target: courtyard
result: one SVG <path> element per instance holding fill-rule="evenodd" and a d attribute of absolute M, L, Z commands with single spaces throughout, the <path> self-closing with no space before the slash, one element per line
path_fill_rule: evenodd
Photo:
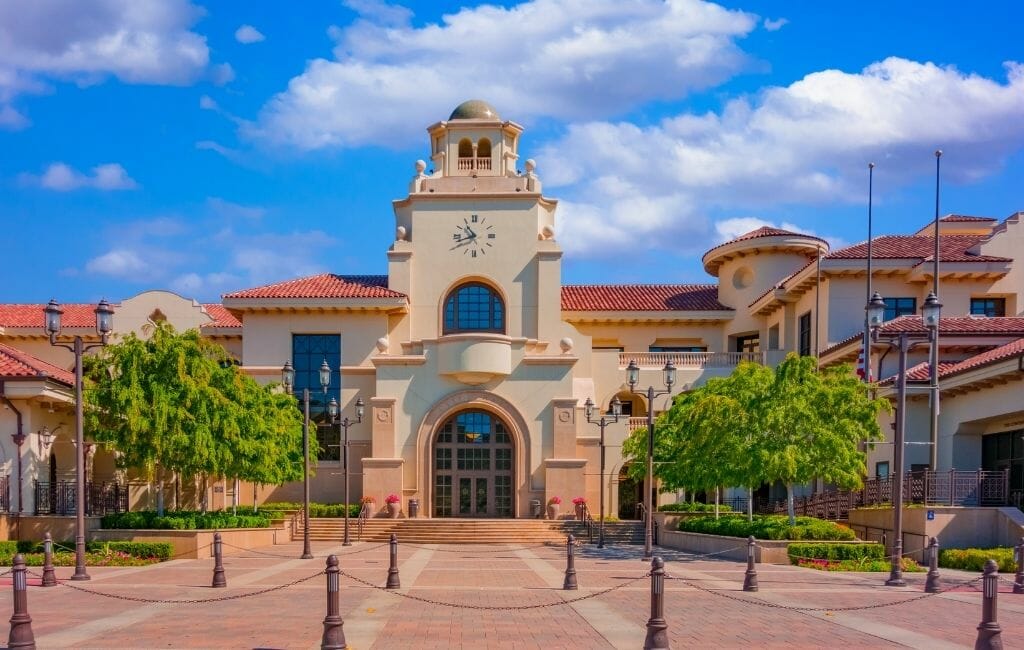
<path fill-rule="evenodd" d="M 390 557 L 387 543 L 313 544 L 313 560 L 300 560 L 301 542 L 246 550 L 225 547 L 226 589 L 210 588 L 214 559 L 178 559 L 139 568 L 90 567 L 91 582 L 69 582 L 72 567 L 57 567 L 58 587 L 39 587 L 41 569 L 30 566 L 28 602 L 36 641 L 39 648 L 314 648 L 320 645 L 326 605 L 325 557 L 337 553 L 341 570 L 340 601 L 346 639 L 352 650 L 403 648 L 641 648 L 650 611 L 650 582 L 640 546 L 579 547 L 574 555 L 579 590 L 564 591 L 565 547 L 549 545 L 399 545 L 400 589 L 384 590 Z M 759 592 L 742 592 L 745 564 L 659 548 L 654 551 L 666 560 L 665 613 L 672 647 L 745 647 L 954 648 L 973 647 L 982 608 L 979 574 L 942 570 L 945 592 L 934 595 L 923 594 L 924 573 L 907 573 L 907 588 L 884 588 L 884 574 L 830 573 L 790 566 L 758 565 Z M 1017 647 L 1024 628 L 1024 596 L 1012 594 L 1012 575 L 1002 575 L 997 613 L 1005 647 Z M 5 594 L 0 616 L 11 617 L 11 597 Z M 10 594 L 11 576 L 0 578 Z"/>

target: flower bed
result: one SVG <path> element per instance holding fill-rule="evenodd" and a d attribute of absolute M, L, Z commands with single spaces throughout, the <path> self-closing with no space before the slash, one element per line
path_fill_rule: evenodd
<path fill-rule="evenodd" d="M 107 515 L 102 518 L 100 526 L 104 529 L 195 530 L 227 529 L 232 528 L 269 528 L 271 512 L 252 515 L 235 515 L 225 511 L 209 512 L 205 513 L 192 511 L 167 511 L 164 516 L 158 516 L 155 511 L 134 511 Z"/>
<path fill-rule="evenodd" d="M 984 571 L 984 566 L 988 559 L 993 559 L 997 562 L 1000 572 L 1011 573 L 1016 571 L 1016 564 L 1012 548 L 1001 547 L 1001 548 L 980 549 L 976 548 L 962 549 L 940 549 L 939 558 L 939 566 L 943 568 L 961 569 L 971 571 Z"/>
<path fill-rule="evenodd" d="M 888 572 L 892 569 L 890 561 L 885 559 L 870 559 L 865 558 L 858 560 L 801 559 L 793 560 L 794 564 L 801 567 L 825 571 L 842 572 Z M 903 558 L 901 564 L 903 572 L 922 572 L 926 570 L 911 558 Z"/>
<path fill-rule="evenodd" d="M 851 540 L 856 539 L 853 531 L 834 522 L 807 517 L 796 517 L 796 526 L 790 526 L 788 517 L 784 515 L 755 516 L 751 522 L 745 516 L 731 515 L 719 518 L 707 517 L 692 518 L 680 521 L 678 525 L 678 531 L 737 537 L 746 537 L 753 535 L 756 539 L 769 540 Z"/>
<path fill-rule="evenodd" d="M 86 543 L 86 563 L 90 566 L 139 566 L 156 563 L 169 559 L 172 554 L 172 545 L 167 543 L 113 542 L 90 541 Z M 28 566 L 42 566 L 44 561 L 43 543 L 30 541 L 0 541 L 0 566 L 10 566 L 16 553 L 23 555 Z M 53 557 L 54 566 L 75 566 L 75 554 L 71 550 L 74 546 L 74 542 L 56 542 Z"/>

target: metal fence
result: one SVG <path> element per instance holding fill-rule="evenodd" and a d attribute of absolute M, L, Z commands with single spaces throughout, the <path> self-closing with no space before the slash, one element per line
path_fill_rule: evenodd
<path fill-rule="evenodd" d="M 5 475 L 6 476 L 0 476 L 0 512 L 11 512 L 10 505 L 10 477 Z"/>
<path fill-rule="evenodd" d="M 77 485 L 72 481 L 59 481 L 54 483 L 43 481 L 34 481 L 35 515 L 75 515 L 76 510 Z M 86 515 L 99 516 L 128 511 L 128 491 L 127 486 L 118 482 L 87 482 L 86 487 Z"/>
<path fill-rule="evenodd" d="M 1022 493 L 1009 490 L 1009 469 L 996 471 L 976 470 L 922 471 L 906 472 L 904 482 L 904 503 L 943 506 L 992 506 L 1021 505 Z M 895 479 L 891 477 L 867 479 L 860 490 L 827 491 L 794 498 L 795 514 L 833 520 L 846 519 L 850 510 L 858 507 L 888 504 L 892 502 Z M 787 499 L 770 500 L 754 498 L 754 512 L 760 514 L 773 514 L 786 513 L 788 508 Z M 746 512 L 749 504 L 744 496 L 720 501 L 737 512 Z"/>

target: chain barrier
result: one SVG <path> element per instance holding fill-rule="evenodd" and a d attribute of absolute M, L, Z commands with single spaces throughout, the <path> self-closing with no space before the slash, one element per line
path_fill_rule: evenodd
<path fill-rule="evenodd" d="M 787 605 L 765 601 L 759 599 L 738 597 L 732 594 L 702 586 L 694 583 L 687 579 L 666 574 L 666 579 L 679 581 L 697 590 L 731 600 L 744 603 L 770 608 L 804 612 L 835 612 L 858 611 L 883 608 L 905 604 L 926 599 L 952 590 L 961 587 L 978 583 L 984 578 L 982 576 L 948 587 L 940 592 L 932 593 L 926 593 L 913 597 L 893 602 L 854 606 L 836 607 L 807 607 Z"/>
<path fill-rule="evenodd" d="M 274 553 L 270 553 L 238 546 L 227 542 L 222 542 L 222 545 L 264 556 L 285 559 L 300 559 L 293 555 L 287 555 Z M 384 543 L 346 553 L 332 553 L 339 557 L 345 557 L 385 547 L 389 543 Z M 326 555 L 317 555 L 313 557 L 323 559 L 332 554 Z"/>
<path fill-rule="evenodd" d="M 636 578 L 631 579 L 617 585 L 575 598 L 540 604 L 511 606 L 507 605 L 483 605 L 456 603 L 435 600 L 410 594 L 388 589 L 367 581 L 341 570 L 340 574 L 358 583 L 371 588 L 401 597 L 433 605 L 474 610 L 504 611 L 541 609 L 565 605 L 601 596 L 620 589 L 651 576 L 649 572 Z"/>
<path fill-rule="evenodd" d="M 1018 588 L 1024 587 L 1024 584 L 1018 583 L 1014 580 L 1008 579 L 1000 575 L 999 578 L 1000 581 L 1011 586 Z"/>
<path fill-rule="evenodd" d="M 256 596 L 288 588 L 325 574 L 325 571 L 321 570 L 313 574 L 284 584 L 263 589 L 253 592 L 201 599 L 155 599 L 107 593 L 84 588 L 67 582 L 59 581 L 58 585 L 67 587 L 74 590 L 111 599 L 150 604 L 185 604 L 190 605 L 234 600 Z M 28 574 L 41 578 L 41 575 L 32 571 L 27 571 Z"/>
<path fill-rule="evenodd" d="M 1 573 L 0 572 L 0 577 L 2 577 L 13 573 L 13 568 Z"/>

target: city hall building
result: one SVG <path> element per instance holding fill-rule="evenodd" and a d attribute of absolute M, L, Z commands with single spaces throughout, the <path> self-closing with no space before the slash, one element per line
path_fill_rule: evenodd
<path fill-rule="evenodd" d="M 429 162 L 417 161 L 405 195 L 394 201 L 394 241 L 386 251 L 387 275 L 328 273 L 227 293 L 219 304 L 202 304 L 162 291 L 145 292 L 114 305 L 116 333 L 145 332 L 145 324 L 163 318 L 181 329 L 195 327 L 230 351 L 245 371 L 264 383 L 279 381 L 286 360 L 295 367 L 295 392 L 310 387 L 320 453 L 312 488 L 315 501 L 342 501 L 342 429 L 326 422 L 325 403 L 338 398 L 342 417 L 356 418 L 355 401 L 366 403 L 365 418 L 348 428 L 352 500 L 372 495 L 380 508 L 388 494 L 419 500 L 421 517 L 529 517 L 533 502 L 586 497 L 593 511 L 603 490 L 609 513 L 634 518 L 643 489 L 625 475 L 620 446 L 631 430 L 645 426 L 649 408 L 661 413 L 671 402 L 666 394 L 651 404 L 629 390 L 626 367 L 632 361 L 640 367 L 637 389 L 665 388 L 663 368 L 670 359 L 677 368 L 673 395 L 730 372 L 741 361 L 776 364 L 789 352 L 819 356 L 823 364 L 857 361 L 864 324 L 866 249 L 863 243 L 833 252 L 820 237 L 764 227 L 710 249 L 702 258 L 709 284 L 620 285 L 563 285 L 562 252 L 556 234 L 558 200 L 544 195 L 536 165 L 518 150 L 522 128 L 480 100 L 460 104 L 447 119 L 428 127 Z M 1024 330 L 1022 311 L 1024 229 L 1017 214 L 1005 220 L 950 215 L 940 221 L 942 301 L 941 356 L 951 389 L 943 404 L 938 469 L 1012 466 L 1024 490 L 1024 455 L 1014 441 L 1024 432 L 1024 400 L 1020 400 Z M 42 305 L 0 305 L 1 432 L 23 432 L 20 445 L 1 435 L 3 469 L 10 481 L 8 509 L 38 510 L 39 486 L 73 478 L 74 465 L 71 358 L 44 338 Z M 913 323 L 931 285 L 932 225 L 915 234 L 878 237 L 874 245 L 874 286 L 887 300 L 893 323 Z M 211 506 L 300 498 L 301 484 L 255 488 L 213 479 L 204 497 Z M 152 489 L 116 466 L 113 451 L 90 451 L 89 482 L 130 486 L 131 507 L 152 507 Z M 600 475 L 601 431 L 583 416 L 588 397 L 603 414 L 618 397 L 624 416 L 605 430 L 606 472 Z M 66 305 L 68 332 L 95 337 L 90 305 Z M 876 378 L 893 375 L 896 359 L 879 346 L 868 361 Z M 195 502 L 200 487 L 165 484 L 171 502 Z M 927 408 L 910 412 L 910 436 L 927 439 Z M 865 463 L 866 476 L 882 472 L 892 449 L 878 448 Z M 320 388 L 319 368 L 325 360 L 333 371 L 326 395 Z M 906 465 L 928 462 L 925 448 L 911 451 Z M 1005 454 L 992 442 L 1000 435 L 1012 441 Z M 44 429 L 58 434 L 46 445 L 39 433 Z"/>

